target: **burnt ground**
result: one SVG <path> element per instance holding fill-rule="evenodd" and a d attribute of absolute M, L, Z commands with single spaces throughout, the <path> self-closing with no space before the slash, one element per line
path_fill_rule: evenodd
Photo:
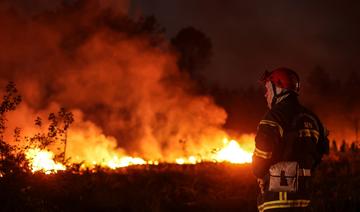
<path fill-rule="evenodd" d="M 100 169 L 80 173 L 74 170 L 70 170 L 51 175 L 19 173 L 10 175 L 0 178 L 0 185 L 1 211 L 146 211 L 256 211 L 256 181 L 252 174 L 250 165 L 240 165 L 205 163 L 194 165 L 185 165 L 163 164 L 156 166 L 136 166 L 120 169 L 115 171 Z M 314 179 L 314 191 L 312 195 L 313 211 L 360 211 L 360 161 L 358 155 L 351 157 L 340 157 L 336 161 L 327 159 L 321 165 Z"/>

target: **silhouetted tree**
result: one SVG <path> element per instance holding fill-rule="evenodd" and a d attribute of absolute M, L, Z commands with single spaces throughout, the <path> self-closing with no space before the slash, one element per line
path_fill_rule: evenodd
<path fill-rule="evenodd" d="M 6 128 L 6 112 L 12 111 L 16 109 L 16 107 L 20 104 L 21 100 L 21 96 L 19 95 L 14 82 L 10 82 L 6 87 L 6 92 L 0 105 L 0 175 L 3 175 L 11 173 L 16 173 L 20 168 L 20 163 L 24 162 L 24 155 L 20 153 L 16 152 L 18 146 L 13 146 L 7 143 L 4 139 L 3 135 Z M 15 139 L 17 141 L 20 131 L 17 127 L 14 132 L 15 134 Z"/>
<path fill-rule="evenodd" d="M 63 162 L 67 161 L 66 160 L 67 135 L 67 131 L 74 120 L 72 113 L 63 108 L 60 108 L 59 112 L 55 113 L 50 113 L 48 117 L 49 122 L 48 131 L 46 132 L 39 132 L 34 135 L 29 137 L 25 137 L 25 140 L 27 143 L 25 150 L 32 148 L 47 149 L 53 144 L 57 144 L 58 148 L 56 149 L 61 152 L 56 154 L 54 159 L 57 161 L 61 160 Z M 40 117 L 35 118 L 35 125 L 40 128 L 42 127 L 42 121 Z M 60 145 L 63 144 L 65 148 L 60 148 L 58 145 Z"/>
<path fill-rule="evenodd" d="M 164 33 L 165 29 L 160 25 L 155 17 L 156 16 L 150 15 L 152 16 L 141 17 L 139 22 L 141 27 L 140 30 L 142 32 L 154 33 L 158 33 L 159 34 Z"/>
<path fill-rule="evenodd" d="M 352 142 L 350 147 L 350 151 L 353 153 L 354 153 L 358 152 L 358 148 L 355 142 Z"/>
<path fill-rule="evenodd" d="M 9 82 L 9 83 L 6 87 L 6 93 L 3 98 L 3 100 L 0 105 L 0 140 L 3 140 L 3 134 L 6 128 L 5 123 L 6 122 L 5 113 L 9 111 L 15 110 L 16 107 L 20 104 L 21 100 L 21 96 L 19 95 L 14 82 Z"/>
<path fill-rule="evenodd" d="M 59 142 L 63 143 L 64 147 L 63 151 L 56 158 L 62 158 L 63 162 L 65 160 L 65 156 L 67 144 L 67 133 L 68 129 L 73 122 L 74 121 L 73 114 L 64 108 L 60 108 L 59 113 L 49 113 L 48 119 L 50 122 L 47 133 L 38 133 L 31 137 L 27 138 L 30 147 L 38 147 L 41 149 L 48 147 L 51 143 Z M 37 117 L 35 121 L 35 126 L 42 127 L 42 121 L 40 117 Z"/>
<path fill-rule="evenodd" d="M 180 30 L 175 37 L 171 39 L 171 43 L 180 54 L 179 56 L 178 65 L 181 70 L 185 70 L 189 72 L 192 78 L 197 79 L 200 77 L 199 70 L 204 68 L 204 66 L 208 64 L 212 55 L 212 44 L 210 38 L 208 37 L 202 32 L 192 27 L 187 27 Z"/>
<path fill-rule="evenodd" d="M 347 150 L 347 146 L 345 140 L 343 140 L 341 145 L 340 148 L 340 152 L 345 153 Z"/>
<path fill-rule="evenodd" d="M 326 140 L 325 149 L 324 150 L 324 154 L 328 155 L 330 152 L 330 142 L 327 138 Z"/>
<path fill-rule="evenodd" d="M 333 152 L 337 152 L 338 150 L 337 145 L 335 140 L 333 140 L 332 143 L 332 148 L 331 148 Z"/>

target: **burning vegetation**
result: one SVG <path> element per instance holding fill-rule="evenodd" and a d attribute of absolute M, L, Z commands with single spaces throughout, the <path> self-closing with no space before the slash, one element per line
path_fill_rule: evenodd
<path fill-rule="evenodd" d="M 14 128 L 14 140 L 15 144 L 9 144 L 3 141 L 4 151 L 4 160 L 12 154 L 19 156 L 23 154 L 22 158 L 32 172 L 42 171 L 46 174 L 55 173 L 59 170 L 66 170 L 66 167 L 70 167 L 74 164 L 78 164 L 82 170 L 89 169 L 96 167 L 101 167 L 113 169 L 135 165 L 159 165 L 159 163 L 193 164 L 205 162 L 251 163 L 252 153 L 253 135 L 243 135 L 240 139 L 241 142 L 248 145 L 249 150 L 247 151 L 240 147 L 239 143 L 234 140 L 229 140 L 226 136 L 218 147 L 214 146 L 208 148 L 212 151 L 204 155 L 199 154 L 187 156 L 186 155 L 175 158 L 173 160 L 165 158 L 148 158 L 134 157 L 127 155 L 124 150 L 114 145 L 108 145 L 117 141 L 104 137 L 100 132 L 98 137 L 87 136 L 87 132 L 79 131 L 72 131 L 70 125 L 75 122 L 73 113 L 67 111 L 63 108 L 56 114 L 51 112 L 45 125 L 40 117 L 36 118 L 35 123 L 38 131 L 31 136 L 21 136 L 21 128 Z M 6 113 L 15 110 L 20 103 L 21 97 L 18 92 L 13 83 L 9 83 L 6 90 L 6 94 L 1 105 L 2 111 L 1 117 L 2 131 L 1 137 L 4 138 L 6 126 Z M 91 139 L 95 139 L 94 145 L 88 147 L 77 152 L 77 146 L 73 146 L 73 141 L 83 143 Z M 70 154 L 67 154 L 67 150 L 72 150 Z"/>
<path fill-rule="evenodd" d="M 21 9 L 11 10 L 14 5 L 9 0 L 1 3 L 1 20 L 3 28 L 7 33 L 0 35 L 0 44 L 9 51 L 1 53 L 1 70 L 12 70 L 2 74 L 3 85 L 9 80 L 15 81 L 22 96 L 22 104 L 19 100 L 6 113 L 7 122 L 2 133 L 4 142 L 22 150 L 31 170 L 50 173 L 65 169 L 72 164 L 81 164 L 81 168 L 105 167 L 113 169 L 131 165 L 168 163 L 193 164 L 207 161 L 214 162 L 249 163 L 253 149 L 253 135 L 238 135 L 231 137 L 223 128 L 226 118 L 226 113 L 224 109 L 216 105 L 212 97 L 197 93 L 196 83 L 190 78 L 189 72 L 179 70 L 176 53 L 171 45 L 163 36 L 163 31 L 153 17 L 131 19 L 125 12 L 128 6 L 126 1 L 119 1 L 116 7 L 111 3 L 94 0 L 88 1 L 79 1 L 70 2 L 65 1 L 52 12 L 39 12 L 30 15 Z"/>
<path fill-rule="evenodd" d="M 0 44 L 4 50 L 0 54 L 0 85 L 6 88 L 0 107 L 0 198 L 4 200 L 0 210 L 8 211 L 39 210 L 51 211 L 88 210 L 108 211 L 112 210 L 141 211 L 146 207 L 153 211 L 202 211 L 230 209 L 248 211 L 256 210 L 255 190 L 256 186 L 250 167 L 254 145 L 254 134 L 230 134 L 225 128 L 227 114 L 201 86 L 201 77 L 196 74 L 196 68 L 204 66 L 209 60 L 211 44 L 208 39 L 192 28 L 182 31 L 182 35 L 170 42 L 164 37 L 163 30 L 153 17 L 140 17 L 130 18 L 127 14 L 128 1 L 79 0 L 75 1 L 63 1 L 53 9 L 29 11 L 12 1 L 1 1 L 0 6 L 0 25 L 4 33 L 0 33 Z M 318 188 L 323 186 L 322 173 L 344 178 L 350 174 L 358 176 L 358 166 L 346 169 L 340 164 L 357 164 L 358 154 L 354 154 L 350 162 L 343 152 L 336 152 L 328 157 L 315 184 Z M 318 211 L 326 211 L 333 206 L 340 210 L 358 208 L 356 191 L 347 192 L 341 185 L 334 183 L 344 191 L 339 205 L 330 205 L 315 196 L 320 195 L 331 200 L 336 199 L 337 191 L 325 189 L 326 193 L 315 193 L 314 197 Z M 187 33 L 195 33 L 196 39 L 203 40 L 201 51 L 186 43 Z M 354 178 L 351 186 L 360 181 Z M 254 108 L 253 104 L 248 103 L 247 108 Z M 347 200 L 348 196 L 356 200 Z M 339 173 L 333 174 L 339 168 Z"/>

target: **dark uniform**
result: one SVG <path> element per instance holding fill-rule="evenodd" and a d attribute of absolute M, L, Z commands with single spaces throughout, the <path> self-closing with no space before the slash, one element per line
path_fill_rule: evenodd
<path fill-rule="evenodd" d="M 310 202 L 310 193 L 309 188 L 310 178 L 316 166 L 321 160 L 322 155 L 326 152 L 327 136 L 325 129 L 319 120 L 314 114 L 299 103 L 297 98 L 297 94 L 290 92 L 284 95 L 280 101 L 271 108 L 260 122 L 255 140 L 255 150 L 253 156 L 253 171 L 256 177 L 262 179 L 264 183 L 263 188 L 258 197 L 258 207 L 259 211 L 287 211 L 305 211 L 309 208 Z M 298 163 L 297 191 L 294 192 L 284 191 L 279 192 L 269 191 L 269 177 L 270 179 L 269 169 L 272 165 L 283 161 L 294 161 Z M 280 176 L 282 181 L 286 181 L 286 176 Z"/>

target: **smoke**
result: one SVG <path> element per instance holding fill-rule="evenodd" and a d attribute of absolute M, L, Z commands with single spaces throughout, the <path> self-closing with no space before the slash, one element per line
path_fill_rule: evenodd
<path fill-rule="evenodd" d="M 10 129 L 16 126 L 22 127 L 25 134 L 34 130 L 30 126 L 38 114 L 46 119 L 48 113 L 57 111 L 60 106 L 71 109 L 75 116 L 75 121 L 68 134 L 69 151 L 65 154 L 72 158 L 82 160 L 102 155 L 101 151 L 123 154 L 128 153 L 148 158 L 159 158 L 168 159 L 183 155 L 206 154 L 226 135 L 220 127 L 225 123 L 226 115 L 225 111 L 214 104 L 212 98 L 205 96 L 197 96 L 191 92 L 192 83 L 184 73 L 180 73 L 176 65 L 177 59 L 169 49 L 166 40 L 145 22 L 131 20 L 126 15 L 128 1 L 102 1 L 98 0 L 82 1 L 67 1 L 63 0 L 40 9 L 36 5 L 30 10 L 20 2 L 12 3 L 8 0 L 1 4 L 0 24 L 3 32 L 0 36 L 0 44 L 3 48 L 0 54 L 0 67 L 1 85 L 10 80 L 15 81 L 24 101 L 18 110 L 8 115 Z M 13 9 L 15 5 L 21 4 L 25 9 Z"/>
<path fill-rule="evenodd" d="M 330 138 L 335 140 L 339 143 L 344 139 L 348 142 L 352 142 L 356 140 L 356 128 L 359 128 L 360 109 L 360 101 L 357 94 L 360 92 L 360 78 L 357 72 L 346 73 L 342 75 L 344 79 L 341 80 L 336 78 L 330 72 L 325 69 L 320 67 L 316 67 L 303 79 L 303 91 L 301 95 L 306 105 L 308 105 L 313 110 L 318 113 L 323 122 L 330 132 Z"/>
<path fill-rule="evenodd" d="M 310 109 L 318 115 L 323 124 L 329 131 L 329 140 L 335 140 L 339 145 L 344 139 L 348 144 L 359 139 L 360 119 L 360 101 L 359 97 L 360 89 L 360 76 L 357 72 L 343 73 L 342 76 L 343 79 L 336 78 L 332 72 L 327 69 L 318 66 L 308 71 L 309 74 L 300 76 L 301 80 L 301 88 L 299 97 L 302 104 Z M 218 104 L 224 107 L 229 117 L 226 122 L 225 126 L 227 129 L 236 130 L 236 132 L 247 133 L 253 132 L 262 116 L 267 109 L 265 99 L 261 90 L 253 88 L 233 91 L 222 89 L 215 90 L 213 94 Z M 358 137 L 355 136 L 358 130 Z"/>

